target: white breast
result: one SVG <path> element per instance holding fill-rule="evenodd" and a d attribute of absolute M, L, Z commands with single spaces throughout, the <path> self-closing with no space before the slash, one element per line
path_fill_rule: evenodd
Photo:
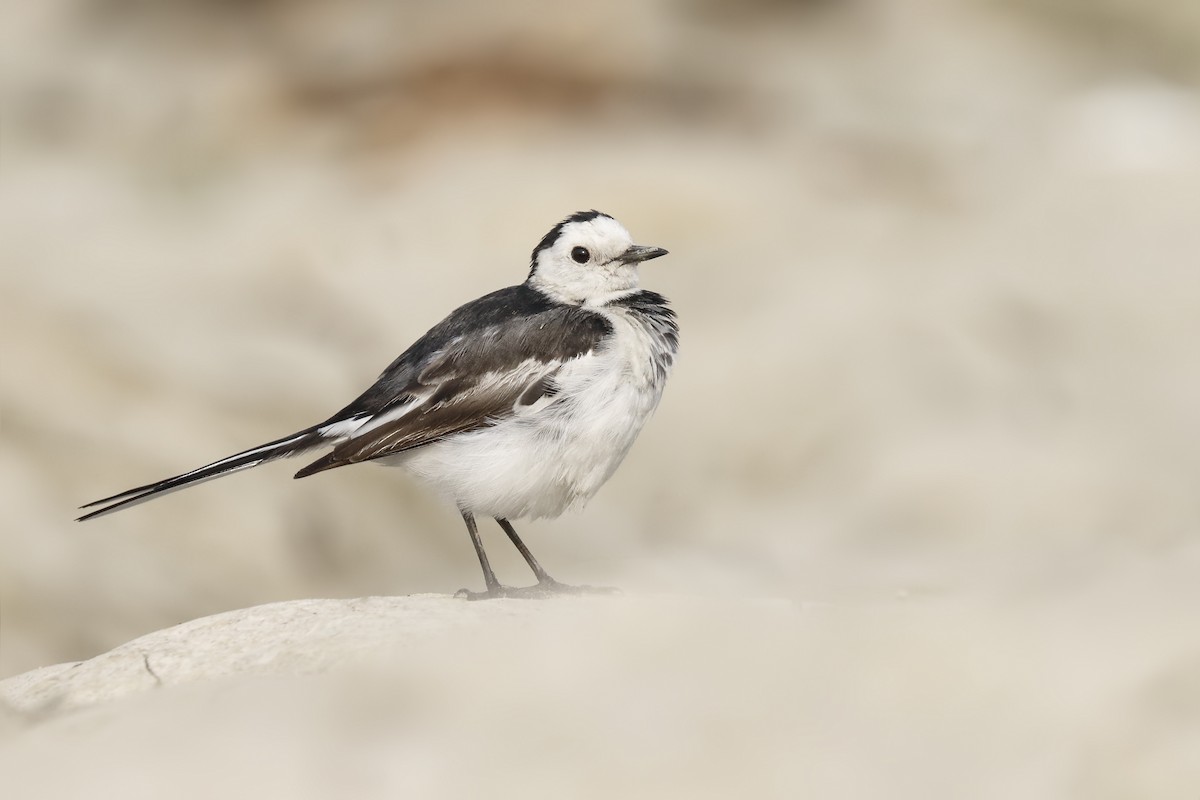
<path fill-rule="evenodd" d="M 494 426 L 458 435 L 390 459 L 389 463 L 403 466 L 434 486 L 466 511 L 507 519 L 553 517 L 590 499 L 619 466 L 659 401 L 668 371 L 661 366 L 663 342 L 640 316 L 621 307 L 599 309 L 613 324 L 613 333 L 598 350 L 565 364 L 556 377 L 559 390 L 550 404 L 539 404 Z"/>

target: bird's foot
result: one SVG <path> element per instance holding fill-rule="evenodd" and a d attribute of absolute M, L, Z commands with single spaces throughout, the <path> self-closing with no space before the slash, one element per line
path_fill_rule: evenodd
<path fill-rule="evenodd" d="M 480 592 L 473 592 L 464 588 L 455 593 L 455 597 L 473 601 L 479 600 L 503 598 L 526 599 L 542 599 L 561 595 L 618 594 L 619 590 L 613 587 L 578 586 L 561 583 L 551 578 L 547 578 L 534 585 L 525 587 L 512 587 L 497 585 Z"/>

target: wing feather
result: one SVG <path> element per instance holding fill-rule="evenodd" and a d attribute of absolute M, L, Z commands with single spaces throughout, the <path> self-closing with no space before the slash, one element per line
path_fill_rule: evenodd
<path fill-rule="evenodd" d="M 387 457 L 457 434 L 489 426 L 518 414 L 536 413 L 553 401 L 557 390 L 553 378 L 564 363 L 592 352 L 612 329 L 610 323 L 599 314 L 576 307 L 557 306 L 519 319 L 509 319 L 443 340 L 443 345 L 409 369 L 409 381 L 395 390 L 404 403 L 382 404 L 379 412 L 338 444 L 330 453 L 299 471 L 295 477 L 302 477 L 339 466 Z"/>

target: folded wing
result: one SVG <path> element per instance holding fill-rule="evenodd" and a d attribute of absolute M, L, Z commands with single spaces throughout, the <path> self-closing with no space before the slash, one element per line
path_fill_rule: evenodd
<path fill-rule="evenodd" d="M 482 428 L 551 403 L 556 392 L 555 375 L 564 364 L 594 351 L 612 328 L 600 314 L 575 307 L 557 306 L 535 314 L 472 330 L 470 335 L 451 337 L 442 347 L 422 360 L 421 369 L 392 395 L 404 400 L 381 408 L 326 455 L 296 473 L 298 478 L 336 467 L 385 457 L 433 443 L 452 435 Z"/>

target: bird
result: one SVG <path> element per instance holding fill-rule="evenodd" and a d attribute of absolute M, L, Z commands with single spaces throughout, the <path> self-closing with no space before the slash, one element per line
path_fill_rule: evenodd
<path fill-rule="evenodd" d="M 680 330 L 675 312 L 661 294 L 640 287 L 639 266 L 668 253 L 661 247 L 636 245 L 627 229 L 610 215 L 592 210 L 573 213 L 549 229 L 532 251 L 528 274 L 522 283 L 497 290 L 456 308 L 397 357 L 362 394 L 323 422 L 175 476 L 141 486 L 83 505 L 78 522 L 93 519 L 175 491 L 280 459 L 330 448 L 294 475 L 298 479 L 338 467 L 369 461 L 406 470 L 457 506 L 483 572 L 485 590 L 457 592 L 468 599 L 545 596 L 591 589 L 562 583 L 550 576 L 518 535 L 511 520 L 554 518 L 589 501 L 620 465 L 659 402 L 677 356 Z M 538 583 L 518 588 L 501 584 L 491 566 L 478 531 L 476 515 L 493 517 L 535 575 Z"/>

